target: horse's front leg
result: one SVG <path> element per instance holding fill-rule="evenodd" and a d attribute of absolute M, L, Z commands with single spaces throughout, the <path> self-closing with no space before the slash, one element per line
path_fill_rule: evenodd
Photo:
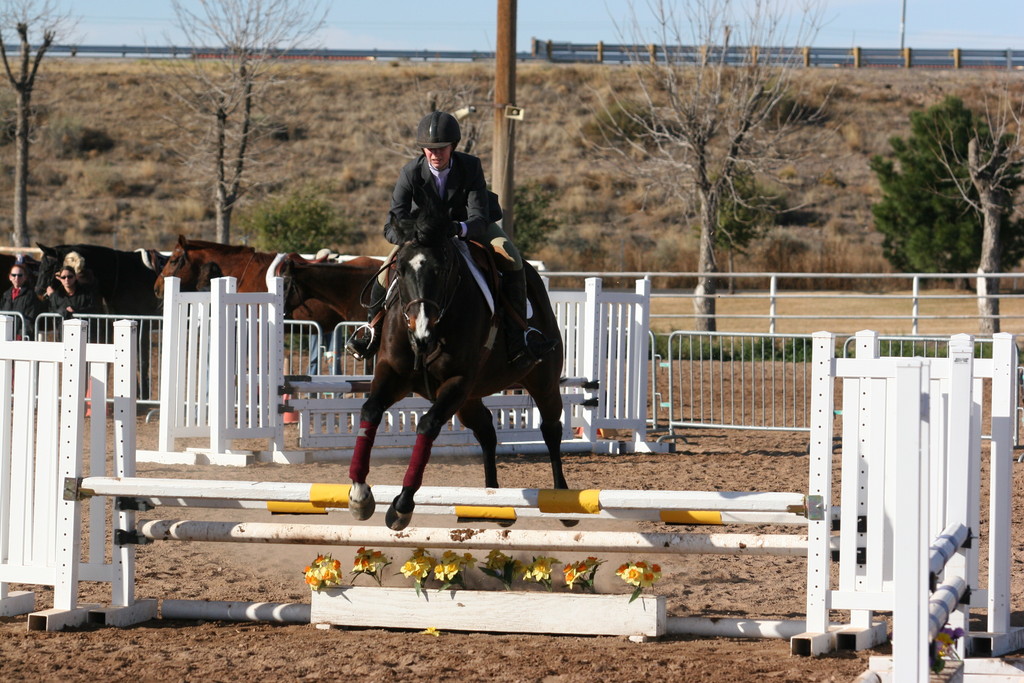
<path fill-rule="evenodd" d="M 375 377 L 370 394 L 361 409 L 358 433 L 350 465 L 349 475 L 352 482 L 348 504 L 351 513 L 358 520 L 370 519 L 375 510 L 375 501 L 371 488 L 366 482 L 369 470 L 370 457 L 377 431 L 385 411 L 396 402 L 397 398 L 407 393 L 407 389 L 398 382 L 395 375 L 389 373 L 383 377 Z"/>
<path fill-rule="evenodd" d="M 433 443 L 444 424 L 448 422 L 466 399 L 465 382 L 460 379 L 450 379 L 445 381 L 437 391 L 434 403 L 417 424 L 417 437 L 400 493 L 393 501 L 386 514 L 385 521 L 389 528 L 396 531 L 406 528 L 410 522 L 415 505 L 414 496 L 422 484 L 423 475 L 429 460 Z"/>

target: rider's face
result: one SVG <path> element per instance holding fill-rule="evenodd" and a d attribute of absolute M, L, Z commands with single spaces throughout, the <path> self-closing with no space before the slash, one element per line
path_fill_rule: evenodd
<path fill-rule="evenodd" d="M 432 149 L 424 148 L 423 151 L 428 161 L 435 170 L 443 170 L 448 166 L 452 153 L 452 146 L 449 145 L 442 148 Z"/>

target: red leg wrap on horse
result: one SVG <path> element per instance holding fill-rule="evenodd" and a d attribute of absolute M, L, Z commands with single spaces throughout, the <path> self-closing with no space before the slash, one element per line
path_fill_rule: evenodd
<path fill-rule="evenodd" d="M 356 483 L 365 483 L 369 468 L 370 453 L 374 442 L 378 426 L 367 421 L 361 421 L 359 427 L 359 433 L 357 437 L 350 466 L 350 479 Z"/>
<path fill-rule="evenodd" d="M 403 487 L 413 487 L 418 490 L 422 483 L 423 473 L 429 460 L 432 446 L 432 439 L 422 434 L 418 434 L 403 483 Z"/>

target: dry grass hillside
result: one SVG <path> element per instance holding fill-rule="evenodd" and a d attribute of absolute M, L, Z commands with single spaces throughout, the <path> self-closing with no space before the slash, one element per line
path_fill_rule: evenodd
<path fill-rule="evenodd" d="M 213 238 L 211 193 L 202 173 L 181 163 L 179 152 L 187 148 L 175 120 L 182 118 L 156 88 L 166 76 L 154 62 L 49 58 L 42 64 L 34 102 L 42 118 L 32 149 L 29 219 L 31 239 L 46 243 L 90 242 L 124 249 L 142 247 L 170 248 L 179 233 L 196 238 Z M 245 199 L 240 211 L 266 197 L 313 181 L 321 186 L 353 228 L 352 237 L 327 245 L 348 253 L 382 253 L 386 248 L 380 233 L 397 170 L 413 152 L 408 146 L 417 120 L 435 100 L 442 107 L 469 102 L 486 104 L 465 126 L 475 127 L 476 149 L 490 170 L 492 64 L 354 63 L 286 63 L 277 74 L 279 80 L 259 112 L 260 121 L 275 129 L 275 144 L 258 148 L 250 178 L 261 182 Z M 682 207 L 653 199 L 628 171 L 603 162 L 583 144 L 580 131 L 593 118 L 594 93 L 633 87 L 628 68 L 591 65 L 526 64 L 518 65 L 517 99 L 527 115 L 517 129 L 516 181 L 536 182 L 554 194 L 549 211 L 559 226 L 545 246 L 530 254 L 556 269 L 693 270 L 696 263 L 693 224 Z M 812 146 L 775 181 L 790 206 L 802 206 L 732 266 L 735 270 L 834 271 L 886 271 L 869 209 L 880 190 L 867 164 L 873 154 L 888 152 L 888 137 L 908 133 L 908 114 L 955 93 L 971 105 L 985 88 L 995 87 L 996 74 L 982 72 L 815 69 L 797 74 L 809 93 L 831 92 L 825 141 Z M 0 216 L 12 216 L 13 145 L 0 146 Z M 12 95 L 4 90 L 0 104 L 9 114 Z"/>

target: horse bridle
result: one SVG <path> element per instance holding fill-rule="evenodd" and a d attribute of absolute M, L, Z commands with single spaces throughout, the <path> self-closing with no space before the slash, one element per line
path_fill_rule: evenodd
<path fill-rule="evenodd" d="M 457 261 L 458 256 L 451 245 L 445 244 L 443 250 L 445 273 L 444 284 L 441 290 L 447 296 L 442 305 L 430 298 L 420 297 L 407 302 L 402 302 L 402 312 L 408 324 L 410 320 L 410 309 L 421 304 L 425 307 L 432 307 L 438 311 L 435 323 L 442 321 L 449 309 L 454 298 L 461 279 Z"/>

